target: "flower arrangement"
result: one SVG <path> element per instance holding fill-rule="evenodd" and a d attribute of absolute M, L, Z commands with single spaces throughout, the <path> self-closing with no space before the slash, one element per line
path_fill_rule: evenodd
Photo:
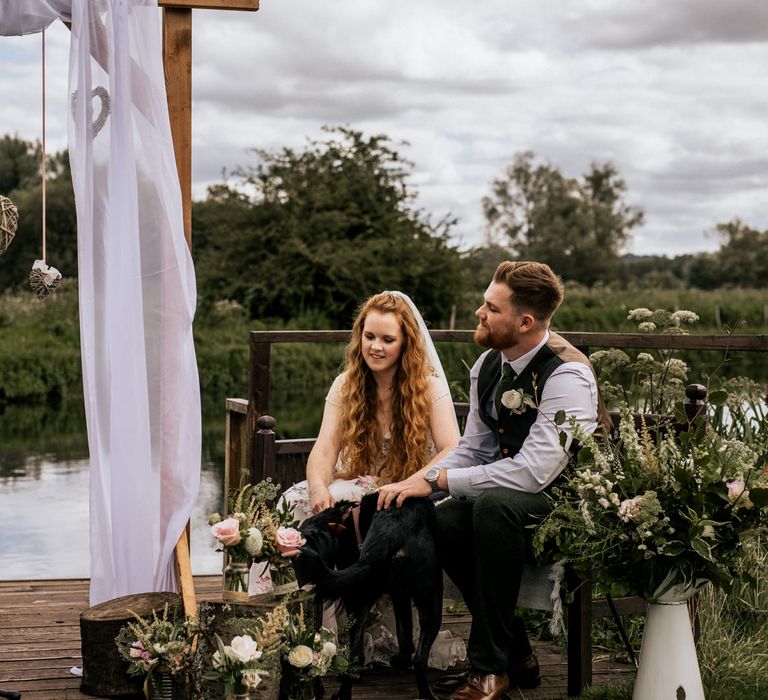
<path fill-rule="evenodd" d="M 748 533 L 765 528 L 768 499 L 768 480 L 763 470 L 766 460 L 766 451 L 718 434 L 701 418 L 685 426 L 678 436 L 672 425 L 661 426 L 653 432 L 642 419 L 637 427 L 633 415 L 626 406 L 622 407 L 618 442 L 584 435 L 576 425 L 572 426 L 581 445 L 575 466 L 563 486 L 554 490 L 555 509 L 537 527 L 533 538 L 536 556 L 570 563 L 580 573 L 602 583 L 615 594 L 636 593 L 652 601 L 709 582 L 728 590 L 737 574 L 743 539 Z"/>
<path fill-rule="evenodd" d="M 289 559 L 297 555 L 304 541 L 297 529 L 290 504 L 283 500 L 278 500 L 279 486 L 268 479 L 254 485 L 245 485 L 232 494 L 232 514 L 223 519 L 217 512 L 208 517 L 212 533 L 228 556 L 229 562 L 224 572 L 224 600 L 247 600 L 249 571 L 253 561 L 265 563 L 264 570 L 270 566 L 276 596 L 298 589 Z"/>
<path fill-rule="evenodd" d="M 213 670 L 204 674 L 203 677 L 209 680 L 220 680 L 225 683 L 225 694 L 244 694 L 257 687 L 268 672 L 262 665 L 261 660 L 263 652 L 251 635 L 245 634 L 233 638 L 229 644 L 225 645 L 220 637 L 216 634 L 217 649 L 214 653 L 212 660 Z"/>
<path fill-rule="evenodd" d="M 322 626 L 316 632 L 313 625 L 308 624 L 303 606 L 299 606 L 298 610 L 287 615 L 283 629 L 284 639 L 283 658 L 284 680 L 287 697 L 291 700 L 309 700 L 314 694 L 311 680 L 325 675 L 330 672 L 339 673 L 349 672 L 350 664 L 348 647 L 339 645 L 335 632 Z"/>
<path fill-rule="evenodd" d="M 639 352 L 634 359 L 623 350 L 612 348 L 593 352 L 589 358 L 597 373 L 602 392 L 607 403 L 612 404 L 624 402 L 648 413 L 667 413 L 671 411 L 675 403 L 682 399 L 688 371 L 687 363 L 673 356 L 673 350 L 661 349 L 654 352 Z M 669 311 L 662 309 L 652 310 L 643 307 L 630 310 L 627 319 L 636 322 L 641 333 L 679 334 L 689 334 L 686 326 L 698 322 L 699 316 L 688 310 Z"/>
<path fill-rule="evenodd" d="M 133 613 L 136 621 L 130 622 L 121 629 L 115 640 L 120 655 L 129 662 L 128 674 L 133 675 L 147 675 L 162 669 L 174 676 L 182 676 L 191 666 L 194 654 L 192 641 L 195 631 L 184 617 L 176 612 L 170 612 L 167 604 L 159 617 L 153 610 L 151 617 L 144 618 Z"/>

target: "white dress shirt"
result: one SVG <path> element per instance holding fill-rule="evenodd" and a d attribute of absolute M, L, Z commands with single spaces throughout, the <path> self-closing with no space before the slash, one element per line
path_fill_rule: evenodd
<path fill-rule="evenodd" d="M 470 408 L 464 433 L 456 447 L 434 466 L 448 470 L 446 475 L 450 494 L 455 497 L 475 498 L 485 489 L 500 486 L 537 494 L 549 485 L 561 472 L 568 460 L 568 449 L 572 440 L 570 424 L 572 415 L 588 434 L 597 428 L 598 390 L 594 374 L 587 365 L 577 362 L 566 362 L 555 369 L 545 383 L 539 399 L 538 414 L 520 451 L 515 456 L 502 458 L 496 433 L 481 420 L 478 405 L 477 383 L 480 369 L 489 351 L 479 357 L 470 372 Z M 509 363 L 501 354 L 502 362 L 508 362 L 518 376 L 550 338 L 548 330 L 541 343 L 524 355 Z M 555 414 L 561 410 L 566 414 L 566 422 L 558 427 L 554 422 Z M 496 418 L 496 410 L 492 400 L 495 392 L 491 392 L 487 411 Z M 567 433 L 566 447 L 561 446 L 559 436 L 560 430 Z M 529 407 L 525 410 L 538 410 Z"/>

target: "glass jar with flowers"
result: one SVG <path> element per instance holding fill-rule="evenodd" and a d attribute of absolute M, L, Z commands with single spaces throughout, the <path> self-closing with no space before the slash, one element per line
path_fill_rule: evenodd
<path fill-rule="evenodd" d="M 121 629 L 115 640 L 120 655 L 129 662 L 128 674 L 146 676 L 145 687 L 145 694 L 149 700 L 187 700 L 187 676 L 191 668 L 194 656 L 193 646 L 194 628 L 177 609 L 169 611 L 167 604 L 159 617 L 154 611 L 148 619 L 135 615 L 135 622 L 130 622 Z"/>
<path fill-rule="evenodd" d="M 290 700 L 315 700 L 314 680 L 330 673 L 348 673 L 350 668 L 349 647 L 339 645 L 335 632 L 322 626 L 318 629 L 308 621 L 303 605 L 295 611 L 289 614 L 284 627 L 284 643 L 282 662 L 283 673 L 282 678 L 282 693 Z"/>
<path fill-rule="evenodd" d="M 276 498 L 279 487 L 268 480 L 255 486 L 248 484 L 233 492 L 230 501 L 232 505 L 232 514 L 223 519 L 218 513 L 211 514 L 208 521 L 211 528 L 211 533 L 227 556 L 227 562 L 223 570 L 223 600 L 231 602 L 247 602 L 249 598 L 250 571 L 253 561 L 261 558 L 264 542 L 264 537 L 258 523 L 261 512 L 268 511 Z"/>
<path fill-rule="evenodd" d="M 257 643 L 252 636 L 247 634 L 234 637 L 228 645 L 224 644 L 220 637 L 216 634 L 217 649 L 214 653 L 212 661 L 213 670 L 203 674 L 203 678 L 210 680 L 220 680 L 224 682 L 224 692 L 227 700 L 244 700 L 249 697 L 249 692 L 257 687 L 262 681 L 262 677 L 268 674 L 261 662 L 263 652 L 259 648 Z"/>

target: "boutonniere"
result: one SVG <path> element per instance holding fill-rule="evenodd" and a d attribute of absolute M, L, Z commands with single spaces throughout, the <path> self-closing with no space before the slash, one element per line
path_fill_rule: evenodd
<path fill-rule="evenodd" d="M 535 408 L 537 407 L 534 399 L 523 391 L 512 389 L 503 393 L 500 400 L 501 405 L 517 415 L 522 414 L 528 407 Z"/>

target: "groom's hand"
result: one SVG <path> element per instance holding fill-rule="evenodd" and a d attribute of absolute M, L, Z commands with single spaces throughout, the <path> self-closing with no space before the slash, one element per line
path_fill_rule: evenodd
<path fill-rule="evenodd" d="M 432 492 L 430 485 L 426 482 L 420 474 L 416 474 L 403 481 L 382 486 L 378 491 L 378 497 L 377 510 L 389 508 L 394 503 L 397 507 L 401 507 L 405 499 L 411 497 L 424 497 L 429 496 Z"/>

